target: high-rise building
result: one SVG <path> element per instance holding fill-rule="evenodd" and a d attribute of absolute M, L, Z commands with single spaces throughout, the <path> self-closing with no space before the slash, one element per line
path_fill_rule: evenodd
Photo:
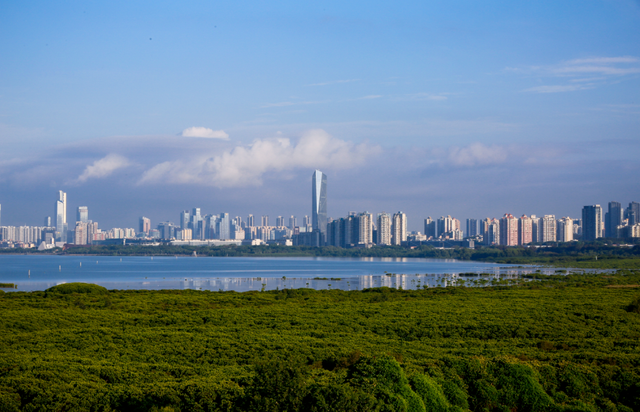
<path fill-rule="evenodd" d="M 483 242 L 488 245 L 500 245 L 500 220 L 493 218 L 487 218 L 482 221 L 484 230 L 483 237 Z"/>
<path fill-rule="evenodd" d="M 255 226 L 254 217 L 252 214 L 249 214 L 246 221 L 246 226 L 250 227 L 254 227 Z"/>
<path fill-rule="evenodd" d="M 532 223 L 532 242 L 537 243 L 541 243 L 543 238 L 542 233 L 542 225 L 540 217 L 539 219 L 536 215 L 532 215 L 530 216 Z"/>
<path fill-rule="evenodd" d="M 230 217 L 228 213 L 221 213 L 218 222 L 218 233 L 219 239 L 223 239 L 226 240 L 231 239 L 235 239 L 235 229 L 234 231 L 233 238 L 231 232 L 231 221 Z"/>
<path fill-rule="evenodd" d="M 469 237 L 473 237 L 477 235 L 478 233 L 478 223 L 477 219 L 467 219 L 466 222 L 466 236 Z"/>
<path fill-rule="evenodd" d="M 56 202 L 55 208 L 56 224 L 56 240 L 62 242 L 66 243 L 67 241 L 67 194 L 60 190 L 59 193 L 59 198 Z"/>
<path fill-rule="evenodd" d="M 289 219 L 289 229 L 293 231 L 294 229 L 297 225 L 297 220 L 295 216 L 293 215 L 291 215 Z"/>
<path fill-rule="evenodd" d="M 315 170 L 312 177 L 312 226 L 313 230 L 319 231 L 322 235 L 326 237 L 327 216 L 327 175 L 318 170 Z"/>
<path fill-rule="evenodd" d="M 187 210 L 183 210 L 180 214 L 180 227 L 181 229 L 185 229 L 189 228 L 190 218 L 190 212 Z"/>
<path fill-rule="evenodd" d="M 282 216 L 278 216 L 276 219 L 276 226 L 279 227 L 283 227 L 285 226 L 284 219 Z"/>
<path fill-rule="evenodd" d="M 89 221 L 88 216 L 88 207 L 86 206 L 79 206 L 77 209 L 77 215 L 76 222 L 79 222 L 86 223 Z"/>
<path fill-rule="evenodd" d="M 628 220 L 628 224 L 630 225 L 634 225 L 640 223 L 640 203 L 636 202 L 630 202 L 629 206 L 626 210 L 626 217 Z"/>
<path fill-rule="evenodd" d="M 574 240 L 573 233 L 574 235 L 573 224 L 573 218 L 565 217 L 557 220 L 557 241 L 562 242 L 568 242 Z"/>
<path fill-rule="evenodd" d="M 510 214 L 505 214 L 503 218 L 501 218 L 500 223 L 500 244 L 508 246 L 514 246 L 518 245 L 518 219 Z"/>
<path fill-rule="evenodd" d="M 608 203 L 608 211 L 605 215 L 605 237 L 610 238 L 614 238 L 618 237 L 617 228 L 622 224 L 624 211 L 622 207 L 621 203 L 613 201 Z"/>
<path fill-rule="evenodd" d="M 602 237 L 602 209 L 600 205 L 592 205 L 590 206 L 584 206 L 582 210 L 582 238 L 586 241 L 593 241 Z"/>
<path fill-rule="evenodd" d="M 267 215 L 263 215 L 261 218 L 261 226 L 265 227 L 269 226 L 269 216 Z"/>
<path fill-rule="evenodd" d="M 541 242 L 556 242 L 556 236 L 557 232 L 555 215 L 545 215 L 541 218 L 542 234 L 542 238 Z"/>
<path fill-rule="evenodd" d="M 46 216 L 44 220 L 44 226 L 47 227 L 52 227 L 52 221 L 50 216 Z"/>
<path fill-rule="evenodd" d="M 406 241 L 407 237 L 407 217 L 405 213 L 400 211 L 393 215 L 392 222 L 392 238 L 391 240 L 393 245 L 401 245 L 403 241 Z"/>
<path fill-rule="evenodd" d="M 392 238 L 391 227 L 391 216 L 387 213 L 383 212 L 378 214 L 377 235 L 377 244 L 382 245 L 391 245 Z"/>
<path fill-rule="evenodd" d="M 0 206 L 0 226 L 2 226 L 1 221 L 1 203 Z"/>
<path fill-rule="evenodd" d="M 139 233 L 144 233 L 148 235 L 151 229 L 151 224 L 150 219 L 143 216 L 144 217 L 140 217 L 139 222 Z"/>
<path fill-rule="evenodd" d="M 532 232 L 533 230 L 532 219 L 523 214 L 518 220 L 518 245 L 527 245 L 533 241 Z"/>
<path fill-rule="evenodd" d="M 427 239 L 436 237 L 436 223 L 430 216 L 424 220 L 424 233 L 427 238 Z"/>
<path fill-rule="evenodd" d="M 373 243 L 372 236 L 372 231 L 373 227 L 372 222 L 372 217 L 370 213 L 366 212 L 357 215 L 358 235 L 357 243 L 363 245 L 368 245 Z"/>

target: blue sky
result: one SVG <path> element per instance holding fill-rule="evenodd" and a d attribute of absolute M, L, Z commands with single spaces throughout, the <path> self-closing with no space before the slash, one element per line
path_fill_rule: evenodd
<path fill-rule="evenodd" d="M 640 162 L 640 2 L 630 0 L 516 2 L 476 1 L 384 2 L 190 2 L 186 5 L 173 2 L 4 2 L 0 7 L 0 194 L 3 224 L 38 224 L 52 212 L 57 190 L 68 191 L 70 210 L 83 204 L 103 227 L 133 227 L 139 215 L 148 215 L 154 222 L 178 219 L 179 210 L 200 206 L 205 213 L 302 215 L 310 213 L 310 180 L 313 169 L 320 168 L 329 176 L 329 216 L 340 217 L 351 211 L 407 211 L 411 229 L 419 230 L 424 217 L 450 214 L 458 218 L 529 214 L 579 217 L 583 204 L 640 201 Z"/>

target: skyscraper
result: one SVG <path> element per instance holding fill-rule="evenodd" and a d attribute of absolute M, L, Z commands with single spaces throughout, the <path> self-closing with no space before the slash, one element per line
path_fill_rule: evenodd
<path fill-rule="evenodd" d="M 518 219 L 510 214 L 505 214 L 503 218 L 500 219 L 500 244 L 508 246 L 514 246 L 518 245 Z"/>
<path fill-rule="evenodd" d="M 190 218 L 190 212 L 187 210 L 185 210 L 180 213 L 180 227 L 181 229 L 185 229 L 189 228 Z"/>
<path fill-rule="evenodd" d="M 313 174 L 312 179 L 312 226 L 313 230 L 321 232 L 323 236 L 326 236 L 327 218 L 327 176 L 317 169 Z"/>
<path fill-rule="evenodd" d="M 626 211 L 628 222 L 629 225 L 633 225 L 639 223 L 640 223 L 640 203 L 636 202 L 630 202 L 629 206 Z"/>
<path fill-rule="evenodd" d="M 531 218 L 524 215 L 518 220 L 518 245 L 526 245 L 532 242 L 533 236 L 532 238 L 533 232 L 532 234 L 533 227 Z"/>
<path fill-rule="evenodd" d="M 378 227 L 377 244 L 382 245 L 391 245 L 391 236 L 392 238 L 391 229 L 391 216 L 384 212 L 383 212 L 378 215 Z"/>
<path fill-rule="evenodd" d="M 614 238 L 618 237 L 617 228 L 622 224 L 623 216 L 623 209 L 621 203 L 613 201 L 608 203 L 608 213 L 606 213 L 605 226 L 605 237 L 610 238 Z"/>
<path fill-rule="evenodd" d="M 140 217 L 139 222 L 139 232 L 148 235 L 151 229 L 151 224 L 150 219 L 143 216 L 144 217 Z"/>
<path fill-rule="evenodd" d="M 255 226 L 254 217 L 252 214 L 249 214 L 246 221 L 246 226 L 249 227 L 253 227 Z"/>
<path fill-rule="evenodd" d="M 557 233 L 556 222 L 555 215 L 544 215 L 541 219 L 542 233 L 542 237 L 541 242 L 555 242 Z"/>
<path fill-rule="evenodd" d="M 407 239 L 407 215 L 401 211 L 394 214 L 392 220 L 392 245 L 401 245 L 401 243 Z"/>
<path fill-rule="evenodd" d="M 557 220 L 557 241 L 562 242 L 568 242 L 573 240 L 573 232 L 574 234 L 573 225 L 573 221 L 570 217 L 565 217 Z"/>
<path fill-rule="evenodd" d="M 56 201 L 55 209 L 56 223 L 56 240 L 62 242 L 66 243 L 67 239 L 67 213 L 67 195 L 64 191 L 59 191 L 59 200 Z"/>
<path fill-rule="evenodd" d="M 478 233 L 478 224 L 477 219 L 467 219 L 466 224 L 467 228 L 467 234 L 466 232 L 467 237 L 473 237 L 477 235 Z"/>
<path fill-rule="evenodd" d="M 265 227 L 269 226 L 269 216 L 267 215 L 263 215 L 261 218 L 261 226 Z"/>
<path fill-rule="evenodd" d="M 86 206 L 79 206 L 77 210 L 77 215 L 76 222 L 88 223 L 88 207 Z"/>
<path fill-rule="evenodd" d="M 593 205 L 591 206 L 584 206 L 582 212 L 582 236 L 583 240 L 588 241 L 593 241 L 598 238 L 602 237 L 602 208 L 598 205 Z"/>

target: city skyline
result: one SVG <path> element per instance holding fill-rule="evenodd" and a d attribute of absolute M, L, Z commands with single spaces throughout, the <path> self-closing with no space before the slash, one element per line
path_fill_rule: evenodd
<path fill-rule="evenodd" d="M 86 205 L 105 227 L 134 222 L 143 214 L 156 222 L 193 205 L 236 214 L 306 215 L 309 199 L 301 199 L 296 188 L 308 186 L 310 170 L 319 169 L 331 177 L 330 216 L 343 216 L 350 210 L 402 210 L 409 216 L 501 216 L 505 213 L 568 216 L 580 215 L 580 205 L 618 201 L 625 205 L 639 194 L 640 66 L 640 3 L 632 0 L 520 3 L 507 8 L 503 2 L 400 2 L 394 5 L 334 2 L 318 4 L 216 4 L 201 2 L 160 6 L 147 1 L 131 4 L 8 4 L 0 16 L 0 70 L 0 196 L 3 224 L 23 224 L 52 212 L 42 204 L 52 190 L 68 193 L 70 210 Z M 410 229 L 421 227 L 409 220 Z"/>

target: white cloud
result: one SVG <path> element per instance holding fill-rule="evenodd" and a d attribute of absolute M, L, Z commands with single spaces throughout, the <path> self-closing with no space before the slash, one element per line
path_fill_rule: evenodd
<path fill-rule="evenodd" d="M 201 127 L 189 127 L 191 128 L 184 129 L 181 134 L 184 137 L 190 137 L 209 138 L 227 140 L 229 139 L 229 135 L 222 130 L 213 130 L 209 128 Z"/>
<path fill-rule="evenodd" d="M 324 82 L 321 83 L 309 84 L 309 86 L 323 86 L 336 84 L 347 83 L 353 82 L 360 81 L 360 79 L 349 79 L 345 80 L 340 80 Z"/>
<path fill-rule="evenodd" d="M 449 163 L 455 166 L 462 166 L 469 167 L 504 163 L 507 159 L 508 155 L 508 151 L 505 147 L 496 145 L 486 146 L 481 143 L 474 143 L 465 147 L 453 147 L 449 149 L 449 153 L 447 159 Z"/>
<path fill-rule="evenodd" d="M 116 170 L 127 167 L 132 163 L 126 158 L 116 154 L 109 154 L 103 158 L 94 162 L 93 164 L 87 166 L 84 171 L 75 181 L 79 183 L 83 183 L 92 178 L 103 178 L 109 176 Z"/>
<path fill-rule="evenodd" d="M 258 139 L 248 146 L 238 146 L 221 154 L 196 158 L 164 162 L 153 167 L 145 172 L 139 182 L 141 184 L 153 183 L 200 184 L 219 187 L 261 186 L 264 173 L 289 171 L 300 168 L 326 168 L 343 169 L 362 165 L 366 160 L 380 152 L 380 147 L 362 144 L 357 145 L 332 137 L 323 130 L 317 129 L 304 133 L 297 143 L 285 138 Z"/>
<path fill-rule="evenodd" d="M 560 85 L 542 86 L 538 86 L 523 90 L 524 92 L 543 93 L 552 93 L 565 92 L 589 89 L 591 87 L 586 87 L 582 85 L 571 84 L 573 85 Z"/>

